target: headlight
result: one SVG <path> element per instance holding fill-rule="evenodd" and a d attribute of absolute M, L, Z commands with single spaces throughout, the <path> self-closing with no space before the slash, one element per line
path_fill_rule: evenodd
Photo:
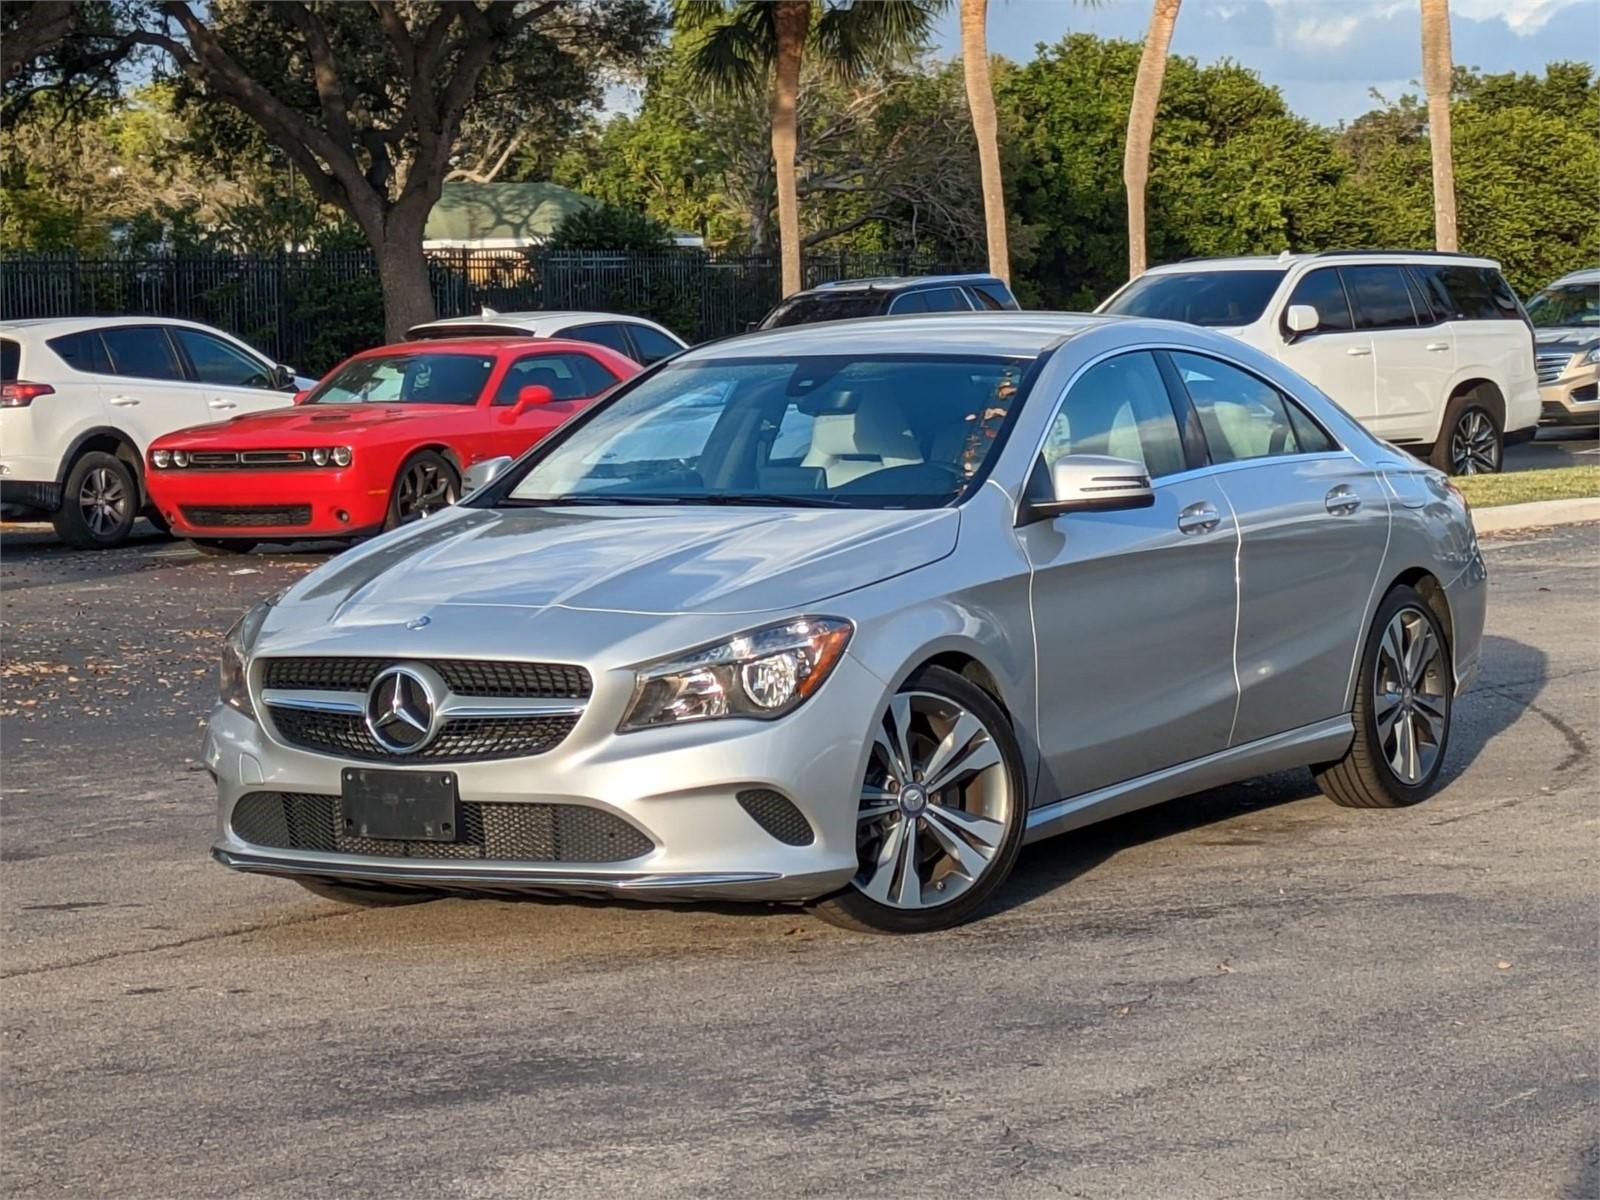
<path fill-rule="evenodd" d="M 179 450 L 172 453 L 172 464 L 180 468 L 188 467 L 190 459 L 188 451 Z"/>
<path fill-rule="evenodd" d="M 172 457 L 170 450 L 159 449 L 152 452 L 152 461 L 154 465 L 159 468 L 166 468 L 171 465 Z"/>
<path fill-rule="evenodd" d="M 253 719 L 255 715 L 249 693 L 246 666 L 250 650 L 272 606 L 276 604 L 281 593 L 256 603 L 230 628 L 225 637 L 220 667 L 219 690 L 222 702 Z"/>
<path fill-rule="evenodd" d="M 343 467 L 348 466 L 352 462 L 353 454 L 351 447 L 345 446 L 332 447 L 332 460 L 336 466 Z"/>
<path fill-rule="evenodd" d="M 1600 364 L 1600 345 L 1595 346 L 1597 347 L 1592 348 L 1582 357 L 1582 365 L 1595 365 Z"/>
<path fill-rule="evenodd" d="M 819 688 L 842 656 L 853 630 L 851 623 L 839 618 L 804 617 L 754 630 L 674 658 L 645 664 L 639 668 L 633 699 L 619 727 L 621 732 L 669 724 L 729 717 L 774 719 L 792 711 Z"/>
<path fill-rule="evenodd" d="M 318 466 L 326 466 L 330 460 L 330 449 L 323 447 L 319 447 L 311 450 L 311 455 L 313 463 Z"/>

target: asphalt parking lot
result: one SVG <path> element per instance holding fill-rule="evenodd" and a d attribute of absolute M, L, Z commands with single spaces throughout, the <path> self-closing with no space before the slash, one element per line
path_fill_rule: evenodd
<path fill-rule="evenodd" d="M 388 911 L 346 911 L 279 882 L 231 874 L 209 861 L 213 790 L 195 759 L 221 632 L 246 605 L 315 565 L 318 555 L 209 559 L 162 538 L 96 556 L 65 551 L 45 534 L 11 530 L 0 543 L 5 652 L 0 674 L 4 1081 L 0 1149 L 8 1196 L 120 1197 L 829 1195 L 1593 1197 L 1600 1194 L 1595 737 L 1600 736 L 1600 645 L 1594 621 L 1600 526 L 1576 526 L 1494 542 L 1484 676 L 1459 706 L 1442 792 L 1413 810 L 1365 813 L 1332 807 L 1301 771 L 1204 793 L 1028 849 L 996 912 L 960 930 L 910 941 L 847 935 L 793 910 L 454 900 Z"/>

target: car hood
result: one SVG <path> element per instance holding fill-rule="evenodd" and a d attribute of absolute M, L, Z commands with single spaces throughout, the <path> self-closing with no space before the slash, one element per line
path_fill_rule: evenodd
<path fill-rule="evenodd" d="M 462 411 L 464 406 L 412 403 L 393 405 L 370 404 L 319 404 L 291 406 L 238 416 L 227 421 L 191 427 L 159 438 L 152 444 L 163 448 L 218 449 L 337 444 L 398 423 Z"/>
<path fill-rule="evenodd" d="M 1541 328 L 1536 334 L 1536 343 L 1542 349 L 1566 350 L 1575 353 L 1600 344 L 1600 330 L 1581 327 L 1551 327 Z"/>
<path fill-rule="evenodd" d="M 955 548 L 960 515 L 951 509 L 905 511 L 780 509 L 687 506 L 679 508 L 455 509 L 332 560 L 292 589 L 281 604 L 284 621 L 365 621 L 379 611 L 409 618 L 441 606 L 551 607 L 658 615 L 739 613 L 797 609 L 939 560 Z"/>

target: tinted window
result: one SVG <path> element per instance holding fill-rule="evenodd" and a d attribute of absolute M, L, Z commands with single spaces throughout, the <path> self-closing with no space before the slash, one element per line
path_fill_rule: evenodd
<path fill-rule="evenodd" d="M 19 378 L 20 362 L 20 343 L 10 339 L 0 339 L 0 382 L 14 382 Z"/>
<path fill-rule="evenodd" d="M 187 356 L 196 376 L 201 382 L 231 387 L 267 388 L 272 385 L 268 365 L 219 338 L 190 329 L 175 327 L 171 331 Z"/>
<path fill-rule="evenodd" d="M 1172 359 L 1194 404 L 1214 463 L 1223 463 L 1331 449 L 1331 441 L 1303 415 L 1298 427 L 1291 417 L 1292 406 L 1277 389 L 1254 376 L 1216 359 L 1182 352 L 1172 352 Z M 1314 444 L 1301 445 L 1299 427 L 1305 427 L 1315 434 Z"/>
<path fill-rule="evenodd" d="M 1290 305 L 1310 305 L 1316 308 L 1319 320 L 1317 332 L 1335 332 L 1352 330 L 1353 324 L 1349 302 L 1337 269 L 1325 268 L 1310 272 L 1297 284 L 1289 300 Z"/>
<path fill-rule="evenodd" d="M 1283 279 L 1281 270 L 1212 270 L 1147 274 L 1134 281 L 1104 309 L 1109 313 L 1175 320 L 1203 326 L 1234 326 L 1250 324 L 1259 318 Z"/>
<path fill-rule="evenodd" d="M 997 447 L 1029 362 L 995 357 L 830 355 L 674 363 L 591 409 L 531 461 L 512 488 L 508 502 L 540 503 L 580 494 L 589 502 L 751 503 L 774 502 L 869 508 L 926 508 L 948 503 L 960 496 Z"/>
<path fill-rule="evenodd" d="M 970 306 L 962 290 L 958 288 L 940 288 L 923 292 L 929 312 L 963 311 L 970 311 Z"/>
<path fill-rule="evenodd" d="M 884 293 L 867 290 L 849 290 L 801 293 L 779 304 L 761 323 L 760 328 L 771 328 L 879 315 L 884 311 Z"/>
<path fill-rule="evenodd" d="M 384 355 L 351 361 L 317 386 L 304 403 L 425 403 L 470 405 L 476 402 L 496 361 L 493 356 L 420 352 Z"/>
<path fill-rule="evenodd" d="M 1341 274 L 1354 311 L 1357 327 L 1365 329 L 1383 329 L 1416 326 L 1418 322 L 1412 304 L 1403 269 L 1397 266 L 1360 266 L 1342 268 Z"/>
<path fill-rule="evenodd" d="M 594 360 L 583 354 L 541 354 L 522 358 L 513 363 L 499 385 L 492 402 L 496 407 L 514 404 L 522 387 L 538 385 L 549 387 L 555 400 L 574 400 L 596 395 L 616 382 L 616 377 Z"/>
<path fill-rule="evenodd" d="M 928 292 L 915 291 L 902 294 L 894 298 L 890 304 L 887 311 L 889 315 L 896 315 L 916 313 L 924 313 L 929 311 Z"/>
<path fill-rule="evenodd" d="M 976 301 L 978 307 L 993 310 L 1017 310 L 1019 306 L 1015 298 L 1005 285 L 998 283 L 979 283 L 969 285 L 969 289 Z"/>
<path fill-rule="evenodd" d="M 1600 284 L 1568 284 L 1551 286 L 1537 294 L 1527 305 L 1527 312 L 1534 325 L 1540 327 L 1561 327 L 1600 326 Z"/>
<path fill-rule="evenodd" d="M 563 336 L 604 346 L 631 359 L 633 355 L 633 350 L 620 326 L 613 323 L 605 323 L 575 327 L 564 331 Z"/>
<path fill-rule="evenodd" d="M 648 326 L 638 325 L 629 325 L 628 330 L 638 351 L 637 360 L 643 365 L 650 365 L 679 351 L 682 347 L 672 339 Z"/>
<path fill-rule="evenodd" d="M 1516 311 L 1514 297 L 1509 298 L 1512 306 L 1508 311 L 1496 297 L 1497 284 L 1503 286 L 1496 272 L 1491 269 L 1470 266 L 1442 265 L 1417 268 L 1435 308 L 1450 320 L 1478 320 L 1517 319 L 1521 315 Z"/>
<path fill-rule="evenodd" d="M 99 333 L 92 330 L 51 339 L 47 344 L 71 368 L 84 372 L 106 374 L 111 373 L 111 365 Z"/>
<path fill-rule="evenodd" d="M 1068 453 L 1109 455 L 1144 463 L 1152 479 L 1186 469 L 1180 432 L 1165 383 L 1152 354 L 1140 352 L 1114 357 L 1092 367 L 1069 390 L 1047 437 L 1043 454 L 1049 465 Z"/>
<path fill-rule="evenodd" d="M 113 372 L 120 376 L 165 380 L 181 380 L 184 376 L 172 347 L 163 329 L 159 327 L 146 326 L 142 327 L 115 327 L 103 329 L 100 334 L 110 357 Z"/>

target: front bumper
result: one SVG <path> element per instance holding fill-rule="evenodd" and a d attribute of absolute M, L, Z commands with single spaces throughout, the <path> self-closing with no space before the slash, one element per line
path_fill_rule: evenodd
<path fill-rule="evenodd" d="M 379 856 L 255 845 L 238 836 L 231 817 L 242 797 L 261 792 L 337 797 L 343 768 L 356 763 L 283 745 L 259 723 L 225 706 L 214 711 L 203 746 L 204 761 L 218 780 L 219 808 L 214 858 L 234 869 L 287 876 L 316 876 L 401 887 L 670 899 L 808 900 L 844 888 L 857 871 L 856 814 L 868 750 L 864 734 L 881 705 L 885 685 L 847 654 L 817 697 L 783 719 L 771 722 L 732 720 L 615 735 L 618 712 L 611 704 L 592 703 L 564 742 L 541 756 L 452 764 L 462 802 L 487 805 L 532 804 L 589 806 L 621 818 L 646 833 L 654 848 L 627 861 L 599 863 Z M 799 810 L 814 831 L 809 845 L 782 842 L 738 803 L 739 792 L 762 788 L 780 792 Z"/>
<path fill-rule="evenodd" d="M 1544 426 L 1583 426 L 1600 424 L 1600 366 L 1584 366 L 1569 370 L 1554 382 L 1540 388 L 1541 413 L 1540 424 Z"/>
<path fill-rule="evenodd" d="M 347 468 L 317 468 L 262 470 L 147 469 L 150 497 L 177 536 L 209 538 L 230 537 L 274 541 L 308 538 L 345 537 L 381 529 L 387 515 L 390 491 L 387 482 L 373 483 L 364 471 L 354 466 Z"/>

